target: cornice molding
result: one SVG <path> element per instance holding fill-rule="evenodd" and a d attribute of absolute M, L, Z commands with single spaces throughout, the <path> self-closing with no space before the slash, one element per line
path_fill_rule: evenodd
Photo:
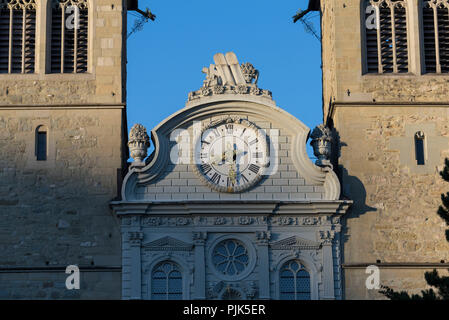
<path fill-rule="evenodd" d="M 212 201 L 163 201 L 141 202 L 115 201 L 111 203 L 114 213 L 120 216 L 131 215 L 195 215 L 199 214 L 204 215 L 242 215 L 242 204 L 245 209 L 244 215 L 258 214 L 295 215 L 341 215 L 345 214 L 352 202 L 347 200 L 329 201 L 322 200 L 308 201 L 257 201 L 216 200 Z"/>

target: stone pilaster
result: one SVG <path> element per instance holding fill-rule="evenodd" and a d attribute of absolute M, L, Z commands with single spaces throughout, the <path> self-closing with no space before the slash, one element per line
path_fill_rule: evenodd
<path fill-rule="evenodd" d="M 270 299 L 270 280 L 269 259 L 269 255 L 268 244 L 271 237 L 270 231 L 257 231 L 256 234 L 257 244 L 258 248 L 259 264 L 260 279 L 259 280 L 259 299 Z"/>
<path fill-rule="evenodd" d="M 193 232 L 193 239 L 195 247 L 194 248 L 195 261 L 194 278 L 194 299 L 206 299 L 205 288 L 205 263 L 206 265 L 205 256 L 205 244 L 207 237 L 207 232 Z"/>
<path fill-rule="evenodd" d="M 131 295 L 130 299 L 142 299 L 141 290 L 141 243 L 143 239 L 143 232 L 137 231 L 129 231 L 128 236 L 130 246 L 131 256 L 131 271 L 130 269 L 131 275 Z"/>
<path fill-rule="evenodd" d="M 322 243 L 323 261 L 323 269 L 322 273 L 323 277 L 323 296 L 319 298 L 326 300 L 331 300 L 335 299 L 334 286 L 333 260 L 332 247 L 333 243 L 333 239 L 335 235 L 335 231 L 329 230 L 324 231 L 319 232 L 320 239 Z"/>

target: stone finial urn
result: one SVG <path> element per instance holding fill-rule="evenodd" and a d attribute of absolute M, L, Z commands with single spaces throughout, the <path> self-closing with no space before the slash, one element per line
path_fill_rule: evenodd
<path fill-rule="evenodd" d="M 314 155 L 318 158 L 315 163 L 319 166 L 329 166 L 331 165 L 330 161 L 332 141 L 332 133 L 330 129 L 323 124 L 321 124 L 315 128 L 310 136 L 312 140 L 310 144 L 313 148 L 314 152 Z"/>
<path fill-rule="evenodd" d="M 135 124 L 131 129 L 129 135 L 128 147 L 129 147 L 131 157 L 135 160 L 135 165 L 142 165 L 144 160 L 147 155 L 147 150 L 150 145 L 149 137 L 146 131 L 146 128 L 140 124 Z"/>

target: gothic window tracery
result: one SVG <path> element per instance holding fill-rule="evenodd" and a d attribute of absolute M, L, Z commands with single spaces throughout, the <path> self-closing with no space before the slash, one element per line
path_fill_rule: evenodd
<path fill-rule="evenodd" d="M 364 24 L 366 32 L 365 34 L 366 72 L 383 74 L 388 73 L 407 73 L 409 69 L 407 22 L 407 2 L 404 0 L 365 0 L 365 9 Z"/>
<path fill-rule="evenodd" d="M 88 0 L 52 0 L 51 5 L 51 35 L 50 52 L 50 68 L 52 73 L 83 73 L 87 72 L 88 66 L 88 9 L 89 5 Z"/>
<path fill-rule="evenodd" d="M 0 0 L 0 73 L 35 73 L 35 59 L 36 27 L 36 0 Z"/>
<path fill-rule="evenodd" d="M 425 73 L 449 73 L 449 0 L 431 0 L 422 2 L 422 24 L 424 48 Z"/>

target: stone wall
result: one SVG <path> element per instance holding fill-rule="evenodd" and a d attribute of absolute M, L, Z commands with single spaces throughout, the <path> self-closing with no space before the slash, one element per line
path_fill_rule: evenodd
<path fill-rule="evenodd" d="M 418 17 L 419 10 L 417 1 L 408 1 L 409 23 L 408 43 L 409 47 L 409 74 L 366 74 L 364 64 L 364 9 L 362 0 L 351 0 L 342 2 L 337 0 L 322 0 L 323 76 L 324 120 L 334 126 L 339 138 L 338 173 L 342 182 L 342 196 L 355 201 L 346 218 L 343 239 L 343 257 L 345 286 L 343 295 L 348 299 L 364 299 L 383 298 L 376 290 L 367 290 L 365 286 L 367 275 L 364 268 L 354 268 L 355 264 L 376 264 L 377 259 L 384 263 L 438 263 L 442 260 L 448 261 L 449 244 L 445 240 L 444 234 L 445 224 L 435 213 L 441 203 L 440 194 L 449 191 L 449 185 L 442 180 L 438 173 L 449 153 L 448 100 L 449 75 L 423 74 L 422 67 Z M 381 283 L 400 289 L 418 292 L 426 287 L 424 277 L 425 269 L 401 267 L 397 269 L 381 268 Z M 426 133 L 426 165 L 418 166 L 415 157 L 414 135 L 418 130 Z"/>
<path fill-rule="evenodd" d="M 446 89 L 449 82 L 449 76 L 445 74 L 423 74 L 420 48 L 419 25 L 415 20 L 419 13 L 417 2 L 411 0 L 408 9 L 410 15 L 409 42 L 409 73 L 400 75 L 388 74 L 384 75 L 372 74 L 364 74 L 364 34 L 365 22 L 361 15 L 364 11 L 361 7 L 362 0 L 351 0 L 343 2 L 336 0 L 321 0 L 323 16 L 322 23 L 323 55 L 323 90 L 324 118 L 327 118 L 331 101 L 353 103 L 379 103 L 441 102 L 449 100 L 449 94 Z"/>
<path fill-rule="evenodd" d="M 406 291 L 411 294 L 417 294 L 421 295 L 421 290 L 430 289 L 425 280 L 424 277 L 425 272 L 429 272 L 434 269 L 418 268 L 414 269 L 402 268 L 380 268 L 380 277 L 381 283 L 401 291 Z M 360 288 L 365 287 L 365 282 L 367 278 L 368 274 L 365 273 L 365 268 L 356 268 L 351 270 L 346 269 L 346 273 L 350 272 L 350 276 L 346 280 L 346 288 Z M 364 299 L 375 300 L 386 299 L 386 297 L 379 293 L 378 290 L 362 290 L 357 293 L 351 290 L 346 292 L 346 299 Z M 449 276 L 446 268 L 439 268 L 438 271 L 441 276 Z"/>
<path fill-rule="evenodd" d="M 435 213 L 441 203 L 440 194 L 449 191 L 449 184 L 441 179 L 439 172 L 443 167 L 445 157 L 449 157 L 449 116 L 447 107 L 411 107 L 399 106 L 371 107 L 353 106 L 349 107 L 337 106 L 334 119 L 340 139 L 341 154 L 339 160 L 339 172 L 341 176 L 343 195 L 348 198 L 354 200 L 354 204 L 346 216 L 346 226 L 344 232 L 344 264 L 365 263 L 375 264 L 377 260 L 389 263 L 415 263 L 449 261 L 449 244 L 444 237 L 445 222 Z M 382 269 L 381 279 L 383 284 L 390 284 L 399 289 L 422 289 L 424 271 L 419 270 L 409 271 L 402 282 L 400 270 L 390 273 L 384 274 Z M 352 269 L 347 269 L 345 273 L 346 285 L 346 298 L 374 298 L 373 290 L 366 290 L 364 283 L 352 278 L 362 277 Z M 429 152 L 424 166 L 416 165 L 413 137 L 408 134 L 409 128 L 422 128 L 427 136 L 427 148 Z M 433 134 L 430 128 L 434 128 Z"/>
<path fill-rule="evenodd" d="M 109 207 L 110 200 L 117 196 L 117 171 L 123 167 L 127 157 L 124 143 L 127 134 L 125 108 L 126 62 L 126 15 L 121 0 L 89 0 L 88 72 L 79 74 L 51 74 L 46 50 L 49 39 L 46 31 L 51 19 L 46 9 L 50 0 L 39 0 L 37 11 L 36 42 L 36 70 L 34 74 L 1 74 L 0 79 L 0 212 L 2 217 L 0 227 L 0 298 L 120 298 L 121 272 L 120 231 Z M 47 133 L 48 149 L 46 161 L 37 161 L 35 154 L 35 131 L 39 125 L 45 126 Z M 81 266 L 81 290 L 65 290 L 65 267 L 72 264 Z"/>
<path fill-rule="evenodd" d="M 108 207 L 109 201 L 117 196 L 117 171 L 122 165 L 122 143 L 123 135 L 122 108 L 110 108 L 102 109 L 75 109 L 61 108 L 43 109 L 37 108 L 31 109 L 10 108 L 0 110 L 0 196 L 0 213 L 2 218 L 0 224 L 0 298 L 120 298 L 120 257 L 120 233 L 117 221 Z M 65 268 L 68 264 L 94 268 L 87 275 L 81 270 L 82 288 L 69 293 L 65 288 Z M 48 157 L 46 161 L 37 161 L 35 155 L 35 129 L 40 125 L 46 125 L 48 138 Z M 23 273 L 25 268 L 39 269 L 39 272 Z M 59 270 L 50 272 L 45 268 L 55 268 Z M 106 268 L 116 268 L 111 271 Z"/>
<path fill-rule="evenodd" d="M 74 74 L 54 74 L 48 73 L 47 53 L 45 49 L 49 40 L 46 35 L 44 23 L 37 25 L 36 42 L 36 72 L 32 74 L 0 74 L 0 105 L 15 105 L 20 104 L 29 105 L 40 104 L 44 105 L 67 104 L 111 104 L 122 103 L 126 102 L 125 83 L 125 63 L 126 59 L 124 42 L 127 38 L 121 35 L 126 32 L 126 24 L 122 23 L 124 14 L 121 0 L 89 0 L 89 30 L 90 36 L 88 54 L 88 73 Z M 38 21 L 50 23 L 50 15 L 46 15 L 46 7 L 49 0 L 39 0 L 38 5 Z"/>

